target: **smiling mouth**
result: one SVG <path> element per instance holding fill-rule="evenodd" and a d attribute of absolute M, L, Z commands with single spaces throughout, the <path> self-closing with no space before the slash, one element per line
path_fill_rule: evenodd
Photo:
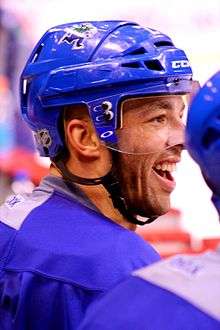
<path fill-rule="evenodd" d="M 154 172 L 161 177 L 166 180 L 168 180 L 174 182 L 174 179 L 171 173 L 176 169 L 176 164 L 174 163 L 165 163 L 163 164 L 158 164 L 153 167 Z"/>
<path fill-rule="evenodd" d="M 154 168 L 153 169 L 156 173 L 157 174 L 163 178 L 168 180 L 170 181 L 174 181 L 174 179 L 169 171 L 158 170 Z"/>

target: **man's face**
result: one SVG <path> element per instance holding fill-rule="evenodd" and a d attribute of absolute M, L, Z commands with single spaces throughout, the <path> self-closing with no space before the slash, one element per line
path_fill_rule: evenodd
<path fill-rule="evenodd" d="M 122 186 L 122 192 L 126 199 L 127 205 L 133 214 L 149 217 L 153 215 L 161 215 L 167 212 L 170 207 L 170 195 L 175 187 L 175 182 L 171 173 L 175 169 L 176 163 L 180 161 L 180 156 L 183 148 L 184 128 L 182 120 L 185 105 L 183 101 L 183 96 L 165 96 L 126 100 L 122 106 L 123 127 L 118 130 L 118 148 L 125 153 L 118 153 L 117 169 L 119 174 Z"/>

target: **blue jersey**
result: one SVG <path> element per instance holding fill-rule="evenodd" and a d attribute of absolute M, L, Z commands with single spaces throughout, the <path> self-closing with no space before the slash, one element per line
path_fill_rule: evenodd
<path fill-rule="evenodd" d="M 19 195 L 10 197 L 0 209 L 0 330 L 22 330 L 75 329 L 84 315 L 87 306 L 133 271 L 158 260 L 159 256 L 152 247 L 147 244 L 136 234 L 115 223 L 101 214 L 82 192 L 74 186 L 70 189 L 60 177 L 48 176 L 43 181 L 41 185 L 30 195 Z"/>
<path fill-rule="evenodd" d="M 109 292 L 103 298 L 88 309 L 86 317 L 79 329 L 82 330 L 215 330 L 220 329 L 220 251 L 206 253 L 199 256 L 177 256 L 136 271 L 133 276 L 119 284 Z"/>

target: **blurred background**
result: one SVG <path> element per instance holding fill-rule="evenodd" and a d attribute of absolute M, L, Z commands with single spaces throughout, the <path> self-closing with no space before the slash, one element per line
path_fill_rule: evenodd
<path fill-rule="evenodd" d="M 91 1 L 49 0 L 0 0 L 0 203 L 11 193 L 30 192 L 39 181 L 48 172 L 48 162 L 44 159 L 40 159 L 35 152 L 32 135 L 22 122 L 19 115 L 18 82 L 19 75 L 26 59 L 35 43 L 47 29 L 54 25 L 66 22 L 88 20 L 107 20 L 118 19 L 135 21 L 143 25 L 160 30 L 170 36 L 178 47 L 183 48 L 188 56 L 194 71 L 194 78 L 202 84 L 216 71 L 220 69 L 220 0 L 186 0 L 182 2 L 171 0 L 167 1 L 157 0 L 120 0 L 108 2 L 96 0 Z M 138 232 L 146 239 L 153 243 L 164 257 L 178 252 L 195 253 L 214 247 L 220 242 L 220 227 L 217 214 L 210 201 L 211 195 L 202 178 L 198 167 L 190 158 L 185 151 L 176 173 L 177 187 L 172 196 L 172 209 L 168 214 L 162 217 L 154 224 L 139 228 Z"/>

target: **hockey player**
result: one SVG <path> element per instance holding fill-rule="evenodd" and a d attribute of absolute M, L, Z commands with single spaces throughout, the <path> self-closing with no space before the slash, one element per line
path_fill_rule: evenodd
<path fill-rule="evenodd" d="M 192 72 L 184 51 L 175 47 L 171 39 L 158 31 L 142 27 L 134 23 L 117 21 L 72 23 L 57 26 L 46 32 L 34 49 L 22 73 L 20 85 L 22 116 L 34 133 L 37 147 L 41 155 L 51 158 L 50 174 L 30 196 L 20 195 L 10 197 L 0 209 L 0 329 L 54 329 L 75 329 L 83 317 L 88 305 L 133 271 L 158 260 L 159 256 L 155 250 L 134 233 L 137 224 L 149 223 L 170 209 L 170 194 L 176 185 L 171 173 L 180 158 L 183 145 L 183 125 L 182 120 L 185 104 L 185 94 L 192 90 Z"/>
<path fill-rule="evenodd" d="M 215 330 L 220 329 L 220 249 L 214 251 L 192 256 L 188 255 L 179 255 L 138 270 L 128 279 L 117 286 L 89 310 L 87 316 L 80 329 L 87 330 L 103 330 L 112 329 L 117 330 L 121 329 L 132 330 L 178 330 L 182 329 L 193 330 Z M 187 138 L 188 150 L 199 165 L 206 181 L 213 192 L 213 201 L 219 213 L 220 213 L 220 138 L 220 71 L 214 75 L 198 93 L 194 100 L 189 113 L 187 127 Z"/>

